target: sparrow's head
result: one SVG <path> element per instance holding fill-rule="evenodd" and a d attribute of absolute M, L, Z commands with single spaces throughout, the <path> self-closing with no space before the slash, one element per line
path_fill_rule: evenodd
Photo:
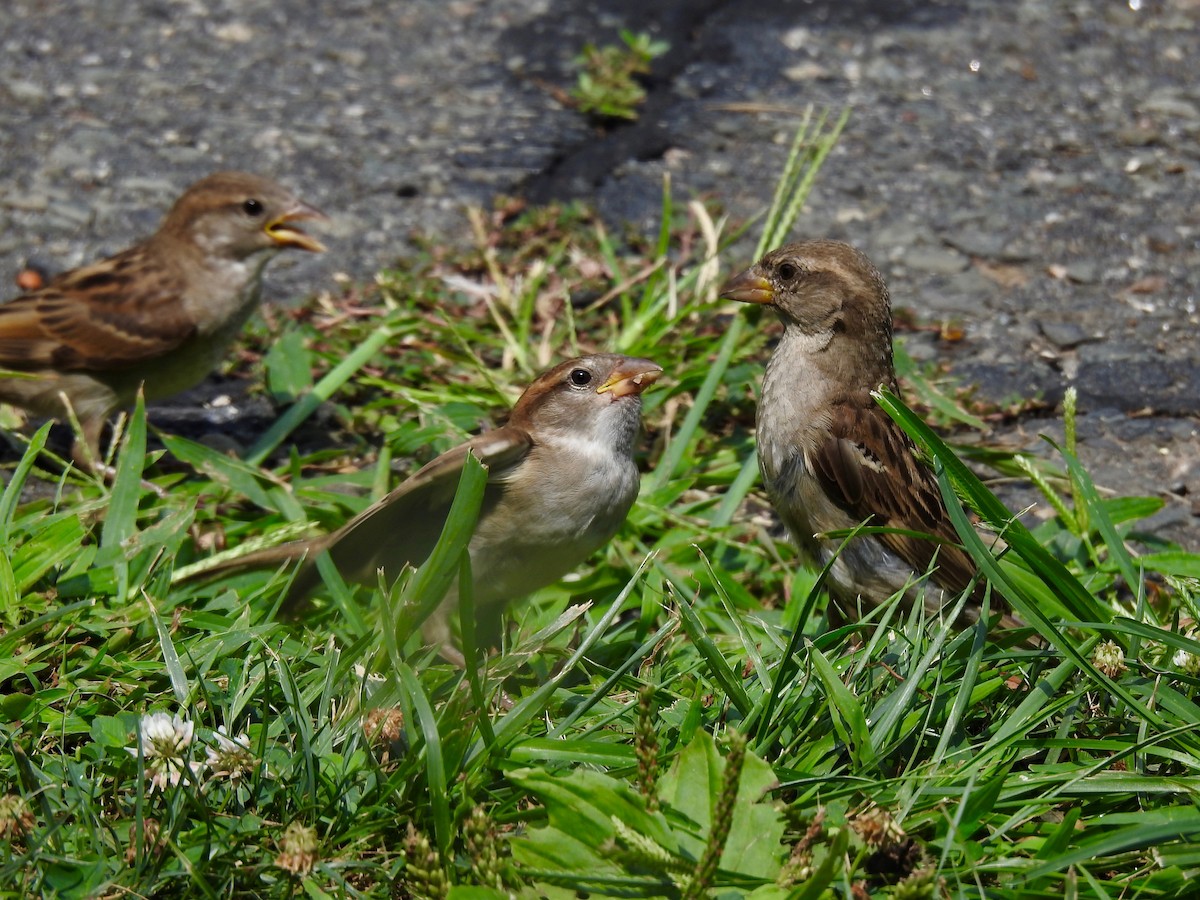
<path fill-rule="evenodd" d="M 286 189 L 269 179 L 242 172 L 219 172 L 196 182 L 177 200 L 165 219 L 159 233 L 191 242 L 207 255 L 236 260 L 242 260 L 260 253 L 295 248 L 312 252 L 321 252 L 326 249 L 320 242 L 300 229 L 295 223 L 304 220 L 327 220 L 320 210 L 303 202 Z"/>
<path fill-rule="evenodd" d="M 630 456 L 640 420 L 641 393 L 662 374 L 662 367 L 648 360 L 612 354 L 597 354 L 569 360 L 540 375 L 524 392 L 511 413 L 510 423 L 524 428 L 538 440 L 546 440 L 552 435 L 595 442 Z"/>
<path fill-rule="evenodd" d="M 722 298 L 774 307 L 786 328 L 843 345 L 849 342 L 864 344 L 882 354 L 891 367 L 891 316 L 888 290 L 879 272 L 864 254 L 847 244 L 828 240 L 815 240 L 790 244 L 769 253 L 748 269 L 730 279 L 721 289 Z"/>

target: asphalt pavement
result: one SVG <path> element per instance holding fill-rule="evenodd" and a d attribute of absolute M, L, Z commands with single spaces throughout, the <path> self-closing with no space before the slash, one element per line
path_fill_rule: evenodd
<path fill-rule="evenodd" d="M 656 232 L 662 176 L 669 171 L 676 196 L 716 198 L 735 219 L 764 208 L 803 109 L 852 110 L 848 129 L 828 161 L 795 235 L 845 238 L 869 252 L 889 280 L 895 305 L 911 308 L 920 321 L 962 323 L 966 337 L 950 344 L 925 331 L 907 337 L 918 359 L 943 361 L 997 403 L 1042 396 L 1049 407 L 998 427 L 994 441 L 1035 449 L 1058 427 L 1052 410 L 1068 384 L 1081 394 L 1081 453 L 1102 486 L 1163 496 L 1170 502 L 1152 526 L 1195 547 L 1200 528 L 1192 498 L 1200 494 L 1200 380 L 1196 272 L 1200 271 L 1200 86 L 1194 74 L 1200 35 L 1198 0 L 962 0 L 810 0 L 611 2 L 374 0 L 6 0 L 0 19 L 0 280 L 6 286 L 30 260 L 56 272 L 113 252 L 153 229 L 164 209 L 188 183 L 217 168 L 243 168 L 277 177 L 335 217 L 324 258 L 279 259 L 269 275 L 268 296 L 276 300 L 331 287 L 336 272 L 364 280 L 410 253 L 415 232 L 465 242 L 464 208 L 504 192 L 540 201 L 584 197 L 618 226 Z M 648 81 L 649 98 L 637 123 L 601 131 L 557 99 L 574 81 L 573 59 L 586 41 L 609 44 L 623 27 L 670 43 Z"/>

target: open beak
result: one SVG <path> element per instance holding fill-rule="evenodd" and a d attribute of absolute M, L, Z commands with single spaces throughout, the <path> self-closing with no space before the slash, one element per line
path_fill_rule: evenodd
<path fill-rule="evenodd" d="M 322 243 L 293 224 L 297 221 L 305 220 L 328 221 L 328 217 L 318 209 L 299 201 L 292 209 L 265 225 L 265 232 L 281 247 L 290 247 L 312 252 L 323 252 L 327 249 Z"/>
<path fill-rule="evenodd" d="M 646 359 L 631 358 L 620 364 L 611 374 L 604 384 L 597 388 L 596 394 L 610 393 L 613 401 L 632 394 L 639 394 L 656 381 L 663 371 L 662 367 Z"/>
<path fill-rule="evenodd" d="M 756 267 L 752 267 L 726 281 L 719 294 L 720 298 L 741 302 L 757 304 L 770 304 L 773 300 L 773 290 L 769 281 L 756 272 Z"/>

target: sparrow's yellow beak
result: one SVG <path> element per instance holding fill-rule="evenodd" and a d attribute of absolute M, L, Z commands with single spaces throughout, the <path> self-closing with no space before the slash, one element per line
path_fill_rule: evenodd
<path fill-rule="evenodd" d="M 597 394 L 611 394 L 613 401 L 632 394 L 639 394 L 656 381 L 663 371 L 662 367 L 648 360 L 632 358 L 622 363 L 612 372 L 607 380 L 596 390 Z"/>
<path fill-rule="evenodd" d="M 272 240 L 282 247 L 290 247 L 312 252 L 323 252 L 327 249 L 321 242 L 292 224 L 297 221 L 308 220 L 327 221 L 328 217 L 318 209 L 305 203 L 298 203 L 295 207 L 268 223 L 264 230 Z"/>
<path fill-rule="evenodd" d="M 724 299 L 756 304 L 770 304 L 773 300 L 773 290 L 769 281 L 755 272 L 755 268 L 750 268 L 727 281 L 721 290 L 719 296 Z"/>

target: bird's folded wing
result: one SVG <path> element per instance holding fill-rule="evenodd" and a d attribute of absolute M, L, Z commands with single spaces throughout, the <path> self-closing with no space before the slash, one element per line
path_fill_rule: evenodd
<path fill-rule="evenodd" d="M 387 577 L 395 578 L 405 564 L 420 565 L 432 551 L 446 522 L 468 452 L 472 452 L 489 470 L 489 483 L 480 515 L 484 515 L 499 497 L 504 474 L 527 455 L 533 444 L 531 437 L 522 429 L 507 426 L 479 436 L 436 458 L 391 492 L 320 543 L 320 549 L 327 549 L 340 574 L 347 580 L 368 584 L 375 583 L 377 569 L 383 568 Z M 320 576 L 310 559 L 295 580 L 284 604 L 285 609 L 302 599 L 320 584 Z"/>
<path fill-rule="evenodd" d="M 950 592 L 960 592 L 968 586 L 976 570 L 969 556 L 958 546 L 958 539 L 947 513 L 933 472 L 918 461 L 911 441 L 880 408 L 873 406 L 838 406 L 832 418 L 829 438 L 818 446 L 810 463 L 830 498 L 834 499 L 856 523 L 870 519 L 870 525 L 901 529 L 931 535 L 934 540 L 892 533 L 879 535 L 880 541 L 918 573 L 927 572 L 936 552 L 937 564 L 934 580 Z"/>
<path fill-rule="evenodd" d="M 122 266 L 118 257 L 70 273 L 37 292 L 0 304 L 0 367 L 15 369 L 46 368 L 101 371 L 128 368 L 171 352 L 195 334 L 195 326 L 186 316 L 178 299 L 182 284 L 166 273 L 151 274 L 143 271 L 140 278 L 131 280 L 128 266 Z"/>

